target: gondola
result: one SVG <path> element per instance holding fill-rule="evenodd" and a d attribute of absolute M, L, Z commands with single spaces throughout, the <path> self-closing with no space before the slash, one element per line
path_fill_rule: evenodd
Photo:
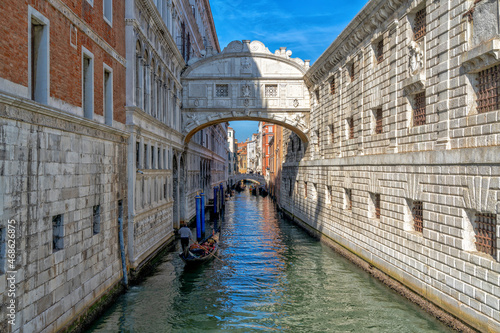
<path fill-rule="evenodd" d="M 180 258 L 184 261 L 186 265 L 199 265 L 211 260 L 215 257 L 218 252 L 219 248 L 218 242 L 219 238 L 219 234 L 218 232 L 207 238 L 201 242 L 192 244 L 189 249 L 188 256 L 185 256 L 183 252 L 179 253 Z"/>

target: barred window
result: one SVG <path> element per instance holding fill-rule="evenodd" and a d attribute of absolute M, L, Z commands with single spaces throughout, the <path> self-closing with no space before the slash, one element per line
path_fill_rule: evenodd
<path fill-rule="evenodd" d="M 352 190 L 350 189 L 345 189 L 345 199 L 346 209 L 348 210 L 352 210 Z"/>
<path fill-rule="evenodd" d="M 355 76 L 356 72 L 355 74 L 356 68 L 354 60 L 349 66 L 349 74 L 351 82 L 355 80 L 356 77 Z"/>
<path fill-rule="evenodd" d="M 500 65 L 496 65 L 488 69 L 479 72 L 478 77 L 477 107 L 478 113 L 482 113 L 500 109 Z"/>
<path fill-rule="evenodd" d="M 424 8 L 416 12 L 415 16 L 414 27 L 413 25 L 414 40 L 417 41 L 424 37 L 426 33 L 426 8 Z"/>
<path fill-rule="evenodd" d="M 423 92 L 415 95 L 415 99 L 413 117 L 413 125 L 416 126 L 425 125 L 426 123 L 426 115 L 425 92 Z"/>
<path fill-rule="evenodd" d="M 265 97 L 278 97 L 278 88 L 276 84 L 271 84 L 273 85 L 265 85 Z"/>
<path fill-rule="evenodd" d="M 375 130 L 375 134 L 381 134 L 383 130 L 383 119 L 382 114 L 383 116 L 382 109 L 383 108 L 379 108 L 375 110 L 375 119 L 376 123 Z"/>
<path fill-rule="evenodd" d="M 227 97 L 229 96 L 228 91 L 229 93 L 228 84 L 216 84 L 216 97 Z"/>
<path fill-rule="evenodd" d="M 332 78 L 332 79 L 330 83 L 330 92 L 333 96 L 334 95 L 336 91 L 335 78 Z"/>
<path fill-rule="evenodd" d="M 381 214 L 380 199 L 380 194 L 375 194 L 374 197 L 375 216 L 376 219 L 380 219 Z"/>
<path fill-rule="evenodd" d="M 101 225 L 101 212 L 100 205 L 97 205 L 93 206 L 93 214 L 92 218 L 93 232 L 94 235 L 100 233 Z"/>
<path fill-rule="evenodd" d="M 384 44 L 383 42 L 383 38 L 377 43 L 376 50 L 376 55 L 377 63 L 381 63 L 383 60 L 383 48 Z"/>
<path fill-rule="evenodd" d="M 55 252 L 61 249 L 63 249 L 64 245 L 64 231 L 63 216 L 61 215 L 57 215 L 52 218 L 53 232 L 53 252 Z"/>
<path fill-rule="evenodd" d="M 350 117 L 348 121 L 349 129 L 349 139 L 354 139 L 354 120 L 352 116 L 351 119 Z"/>
<path fill-rule="evenodd" d="M 333 143 L 334 143 L 334 126 L 335 125 L 332 124 L 328 125 L 330 134 L 330 142 Z"/>
<path fill-rule="evenodd" d="M 497 247 L 496 244 L 496 218 L 497 220 L 496 214 L 482 213 L 476 213 L 476 222 L 474 227 L 475 235 L 475 239 L 476 250 L 490 255 L 496 258 Z"/>
<path fill-rule="evenodd" d="M 423 232 L 423 205 L 422 201 L 417 201 L 413 202 L 413 210 L 412 208 L 414 226 L 414 230 L 418 232 Z"/>
<path fill-rule="evenodd" d="M 304 182 L 304 198 L 307 198 L 307 182 Z"/>

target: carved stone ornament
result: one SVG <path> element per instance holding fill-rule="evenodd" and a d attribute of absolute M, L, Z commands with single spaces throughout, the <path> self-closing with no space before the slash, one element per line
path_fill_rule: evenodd
<path fill-rule="evenodd" d="M 419 73 L 423 68 L 423 52 L 420 47 L 419 44 L 414 41 L 412 41 L 409 46 L 409 66 L 408 64 L 409 72 L 410 76 L 413 76 Z"/>
<path fill-rule="evenodd" d="M 246 97 L 246 98 L 250 97 L 251 89 L 250 91 L 250 87 L 249 85 L 246 85 L 242 86 L 242 97 Z"/>
<path fill-rule="evenodd" d="M 198 99 L 197 98 L 194 102 L 194 104 L 197 108 L 198 107 L 200 103 Z"/>
<path fill-rule="evenodd" d="M 242 69 L 247 70 L 249 70 L 250 69 L 252 65 L 250 61 L 249 61 L 247 57 L 244 57 L 241 61 L 241 63 Z"/>
<path fill-rule="evenodd" d="M 293 105 L 296 109 L 299 105 L 299 103 L 298 99 L 294 99 L 293 104 Z"/>
<path fill-rule="evenodd" d="M 247 107 L 249 106 L 250 102 L 248 98 L 244 100 L 244 106 Z"/>

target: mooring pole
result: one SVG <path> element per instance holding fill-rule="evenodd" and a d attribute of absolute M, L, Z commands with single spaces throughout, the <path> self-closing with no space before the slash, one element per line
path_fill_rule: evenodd
<path fill-rule="evenodd" d="M 195 197 L 196 201 L 196 222 L 197 236 L 197 240 L 200 241 L 201 239 L 201 197 L 202 196 L 198 195 Z"/>
<path fill-rule="evenodd" d="M 217 218 L 218 207 L 217 206 L 217 192 L 218 188 L 216 187 L 214 187 L 214 196 L 213 203 L 214 207 L 213 211 L 214 215 L 214 220 L 218 219 Z"/>
<path fill-rule="evenodd" d="M 201 233 L 205 238 L 205 194 L 203 193 L 201 193 L 201 229 Z"/>
<path fill-rule="evenodd" d="M 221 207 L 222 209 L 225 205 L 225 196 L 223 184 L 221 182 L 220 186 L 221 198 Z"/>

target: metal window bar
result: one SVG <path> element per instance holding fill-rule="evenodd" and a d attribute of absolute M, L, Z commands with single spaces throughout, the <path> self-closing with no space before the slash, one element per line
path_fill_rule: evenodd
<path fill-rule="evenodd" d="M 346 189 L 347 205 L 348 210 L 352 210 L 352 198 L 351 193 L 352 195 L 351 189 Z"/>
<path fill-rule="evenodd" d="M 415 201 L 413 204 L 413 215 L 414 227 L 415 231 L 419 232 L 423 232 L 423 205 L 422 201 Z"/>
<path fill-rule="evenodd" d="M 383 125 L 382 123 L 383 119 L 382 114 L 383 116 L 382 109 L 383 108 L 380 108 L 376 110 L 376 122 L 375 133 L 377 134 L 381 134 L 383 130 Z"/>
<path fill-rule="evenodd" d="M 418 126 L 426 124 L 426 115 L 425 92 L 423 92 L 415 95 L 415 106 L 414 110 L 413 119 L 414 126 Z"/>
<path fill-rule="evenodd" d="M 478 81 L 477 106 L 478 113 L 482 113 L 496 110 L 500 110 L 500 65 L 496 65 L 478 73 Z"/>
<path fill-rule="evenodd" d="M 424 37 L 426 33 L 426 8 L 424 8 L 420 10 L 415 14 L 415 19 L 413 31 L 414 33 L 414 40 L 417 41 Z"/>
<path fill-rule="evenodd" d="M 355 62 L 353 61 L 350 65 L 350 67 L 349 72 L 351 81 L 354 81 L 355 79 Z"/>
<path fill-rule="evenodd" d="M 352 116 L 349 120 L 349 139 L 354 139 L 354 120 Z"/>
<path fill-rule="evenodd" d="M 374 202 L 375 206 L 375 217 L 376 219 L 380 219 L 381 214 L 380 201 L 380 194 L 375 194 Z"/>
<path fill-rule="evenodd" d="M 476 221 L 474 229 L 475 229 L 476 239 L 475 243 L 477 251 L 485 253 L 490 255 L 496 258 L 497 247 L 496 240 L 496 214 L 484 213 L 476 213 Z"/>
<path fill-rule="evenodd" d="M 330 83 L 330 92 L 333 96 L 334 95 L 336 91 L 335 80 L 333 77 Z"/>
<path fill-rule="evenodd" d="M 278 97 L 278 89 L 277 85 L 265 85 L 265 97 Z"/>
<path fill-rule="evenodd" d="M 217 84 L 216 87 L 216 97 L 228 97 L 228 85 L 226 84 Z"/>
<path fill-rule="evenodd" d="M 377 62 L 377 63 L 381 63 L 382 62 L 384 57 L 383 56 L 383 39 L 381 39 L 377 44 L 376 54 Z"/>

